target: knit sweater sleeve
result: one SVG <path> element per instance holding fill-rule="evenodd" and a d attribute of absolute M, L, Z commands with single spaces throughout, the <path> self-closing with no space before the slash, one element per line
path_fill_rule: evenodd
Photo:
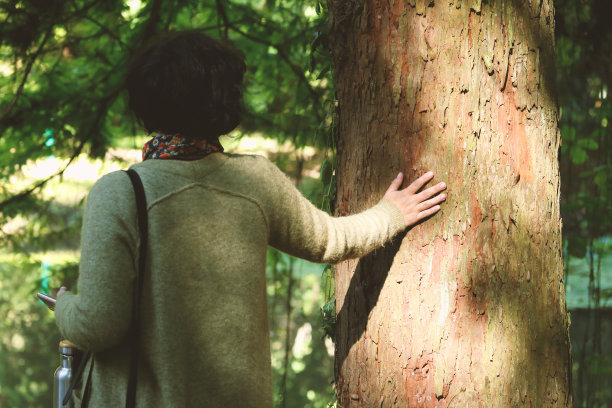
<path fill-rule="evenodd" d="M 56 321 L 62 335 L 84 350 L 91 351 L 98 351 L 117 345 L 126 334 L 130 324 L 133 280 L 136 274 L 135 259 L 138 239 L 134 194 L 128 176 L 122 172 L 115 172 L 104 177 L 95 184 L 88 196 L 83 222 L 81 242 L 81 254 L 77 293 L 67 292 L 58 298 L 55 313 Z"/>
<path fill-rule="evenodd" d="M 324 263 L 336 263 L 346 259 L 358 258 L 384 245 L 405 228 L 402 214 L 394 204 L 384 199 L 371 208 L 361 213 L 344 217 L 333 217 L 318 209 L 299 192 L 291 181 L 273 164 L 266 160 L 269 188 L 268 193 L 271 197 L 268 201 L 267 217 L 270 231 L 270 245 L 292 255 L 315 262 Z"/>

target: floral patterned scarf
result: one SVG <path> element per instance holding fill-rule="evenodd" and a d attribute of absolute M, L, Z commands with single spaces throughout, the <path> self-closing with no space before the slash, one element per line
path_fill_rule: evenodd
<path fill-rule="evenodd" d="M 216 152 L 223 152 L 224 150 L 220 144 L 214 144 L 206 140 L 191 139 L 177 134 L 160 134 L 158 133 L 144 145 L 143 152 L 143 160 L 154 159 L 165 159 L 191 161 L 201 159 L 210 154 Z"/>

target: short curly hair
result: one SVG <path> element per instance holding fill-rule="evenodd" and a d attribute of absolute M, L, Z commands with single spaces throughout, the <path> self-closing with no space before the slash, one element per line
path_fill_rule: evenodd
<path fill-rule="evenodd" d="M 164 37 L 138 54 L 129 66 L 126 78 L 126 86 L 129 96 L 129 106 L 148 132 L 159 132 L 169 134 L 180 134 L 189 138 L 214 140 L 232 130 L 239 124 L 242 110 L 242 82 L 246 67 L 243 55 L 227 43 L 214 39 L 196 30 L 190 30 L 173 33 Z"/>

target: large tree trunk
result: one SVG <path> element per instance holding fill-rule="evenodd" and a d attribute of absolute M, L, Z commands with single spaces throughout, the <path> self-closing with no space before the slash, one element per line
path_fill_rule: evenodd
<path fill-rule="evenodd" d="M 448 198 L 439 214 L 409 231 L 392 244 L 363 259 L 343 263 L 336 268 L 337 323 L 336 342 L 336 386 L 341 407 L 571 407 L 569 324 L 563 285 L 559 193 L 557 109 L 554 85 L 554 13 L 552 0 L 441 1 L 425 0 L 329 0 L 331 31 L 340 120 L 338 149 L 336 214 L 342 215 L 359 211 L 376 202 L 399 170 L 405 172 L 410 182 L 427 170 L 435 171 L 436 180 L 448 182 Z"/>

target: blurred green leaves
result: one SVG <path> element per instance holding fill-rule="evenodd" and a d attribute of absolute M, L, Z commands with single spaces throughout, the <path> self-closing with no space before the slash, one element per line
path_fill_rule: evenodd
<path fill-rule="evenodd" d="M 558 97 L 561 115 L 559 120 L 562 142 L 560 158 L 565 275 L 565 281 L 568 298 L 576 298 L 576 293 L 583 293 L 581 306 L 588 308 L 593 316 L 602 316 L 610 296 L 612 273 L 608 264 L 612 249 L 610 238 L 612 230 L 612 188 L 610 175 L 612 171 L 612 157 L 611 134 L 608 122 L 612 114 L 612 102 L 608 94 L 612 81 L 612 32 L 609 28 L 609 17 L 612 13 L 612 3 L 606 0 L 556 0 L 556 46 Z M 574 355 L 574 402 L 576 406 L 609 406 L 610 395 L 605 389 L 610 380 L 609 365 L 602 363 L 608 359 L 602 349 L 602 328 L 597 323 L 586 325 L 579 338 L 582 350 Z"/>
<path fill-rule="evenodd" d="M 320 322 L 323 332 L 322 337 L 328 336 L 333 341 L 335 341 L 336 308 L 335 288 L 334 281 L 334 269 L 333 265 L 325 264 L 321 278 L 321 286 L 324 292 L 324 304 L 321 308 Z"/>
<path fill-rule="evenodd" d="M 280 142 L 291 141 L 297 148 L 309 145 L 327 152 L 319 173 L 322 191 L 316 190 L 315 201 L 330 212 L 335 198 L 335 101 L 328 44 L 326 2 L 318 0 L 175 0 L 171 1 L 69 0 L 15 0 L 0 2 L 0 216 L 0 243 L 4 249 L 21 254 L 0 263 L 0 316 L 5 316 L 0 332 L 0 407 L 48 406 L 48 383 L 56 358 L 56 334 L 51 315 L 31 298 L 44 279 L 40 274 L 40 261 L 28 257 L 34 251 L 63 248 L 77 248 L 81 199 L 63 204 L 56 181 L 65 175 L 62 168 L 50 175 L 51 180 L 23 176 L 22 170 L 35 160 L 60 159 L 65 164 L 82 154 L 103 158 L 113 146 L 139 148 L 144 135 L 128 112 L 121 82 L 130 56 L 163 32 L 197 27 L 213 37 L 228 39 L 245 54 L 248 66 L 245 96 L 246 113 L 237 134 L 261 133 Z M 556 0 L 556 44 L 562 145 L 560 155 L 563 223 L 566 256 L 582 258 L 610 253 L 610 245 L 606 244 L 611 224 L 612 165 L 609 121 L 612 116 L 610 97 L 612 47 L 607 0 Z M 288 334 L 284 331 L 291 262 L 284 254 L 271 252 L 268 263 L 272 340 L 280 344 L 319 317 L 324 334 L 333 339 L 335 319 L 335 298 L 333 294 L 333 268 L 328 266 L 308 276 L 295 275 L 295 290 L 301 294 L 289 302 L 292 311 Z M 323 406 L 330 384 L 314 384 L 329 375 L 329 357 L 320 346 L 299 358 L 301 373 L 288 373 L 286 391 L 298 406 Z M 74 279 L 75 263 L 65 262 L 52 265 L 47 284 L 52 287 L 67 279 Z M 282 348 L 273 351 L 273 358 L 285 358 Z M 319 335 L 313 335 L 311 342 L 320 341 Z"/>
<path fill-rule="evenodd" d="M 58 364 L 57 346 L 60 339 L 56 329 L 52 312 L 38 302 L 35 296 L 36 292 L 42 289 L 41 260 L 18 255 L 5 255 L 0 260 L 0 314 L 2 322 L 0 326 L 0 407 L 51 406 L 53 372 Z M 51 273 L 52 279 L 58 279 L 69 276 L 68 282 L 75 276 L 67 270 Z M 58 282 L 50 282 L 48 285 L 52 286 Z"/>
<path fill-rule="evenodd" d="M 607 123 L 612 114 L 612 103 L 608 95 L 612 80 L 612 32 L 607 28 L 609 24 L 605 16 L 610 10 L 609 2 L 598 0 L 586 0 L 578 3 L 570 0 L 557 0 L 556 8 L 563 11 L 557 14 L 556 29 L 556 44 L 558 75 L 557 82 L 561 116 L 559 121 L 562 143 L 560 154 L 562 209 L 566 247 L 571 256 L 585 257 L 594 242 L 610 234 L 612 225 L 611 182 L 612 160 L 611 135 Z"/>
<path fill-rule="evenodd" d="M 83 197 L 90 184 L 66 175 L 84 157 L 105 158 L 104 163 L 115 164 L 116 149 L 139 149 L 146 137 L 127 110 L 123 79 L 130 56 L 159 36 L 172 30 L 199 29 L 211 36 L 228 40 L 244 53 L 248 66 L 245 78 L 245 113 L 241 126 L 232 136 L 262 134 L 282 144 L 288 140 L 295 149 L 313 146 L 333 164 L 335 104 L 327 36 L 326 3 L 322 1 L 274 0 L 46 0 L 13 0 L 0 2 L 0 207 L 0 255 L 10 253 L 12 258 L 1 262 L 0 316 L 7 316 L 0 330 L 0 407 L 50 406 L 50 380 L 57 361 L 57 332 L 51 314 L 33 298 L 37 290 L 57 287 L 62 283 L 72 286 L 76 275 L 76 254 L 70 262 L 53 261 L 43 274 L 40 260 L 33 255 L 43 251 L 77 250 Z M 285 254 L 271 252 L 268 263 L 272 341 L 284 345 L 273 353 L 273 358 L 286 358 L 301 371 L 285 373 L 287 406 L 325 407 L 331 398 L 332 362 L 315 326 L 323 296 L 317 273 L 289 278 L 296 262 Z M 332 177 L 326 176 L 327 193 L 323 193 L 317 180 L 304 181 L 315 202 L 329 211 L 333 198 Z M 284 344 L 294 342 L 297 331 L 303 335 L 301 352 L 285 354 Z M 31 171 L 37 163 L 52 169 L 44 175 Z M 307 342 L 308 323 L 313 325 L 314 337 Z M 293 290 L 297 297 L 286 300 Z"/>
<path fill-rule="evenodd" d="M 245 97 L 246 112 L 237 135 L 254 132 L 263 133 L 282 142 L 288 140 L 298 147 L 308 145 L 324 149 L 333 146 L 329 135 L 330 109 L 334 98 L 326 31 L 327 23 L 326 7 L 321 1 L 274 1 L 218 0 L 144 1 L 56 0 L 52 1 L 23 0 L 0 2 L 0 16 L 3 20 L 0 30 L 0 185 L 6 185 L 27 162 L 50 156 L 72 158 L 84 153 L 94 157 L 103 157 L 109 148 L 127 137 L 143 133 L 126 109 L 126 97 L 122 85 L 126 67 L 132 55 L 157 37 L 170 31 L 197 28 L 211 36 L 229 40 L 244 53 L 248 66 Z M 11 220 L 9 214 L 18 214 L 29 196 L 39 197 L 40 181 L 32 181 L 17 192 L 0 188 L 0 226 Z"/>

